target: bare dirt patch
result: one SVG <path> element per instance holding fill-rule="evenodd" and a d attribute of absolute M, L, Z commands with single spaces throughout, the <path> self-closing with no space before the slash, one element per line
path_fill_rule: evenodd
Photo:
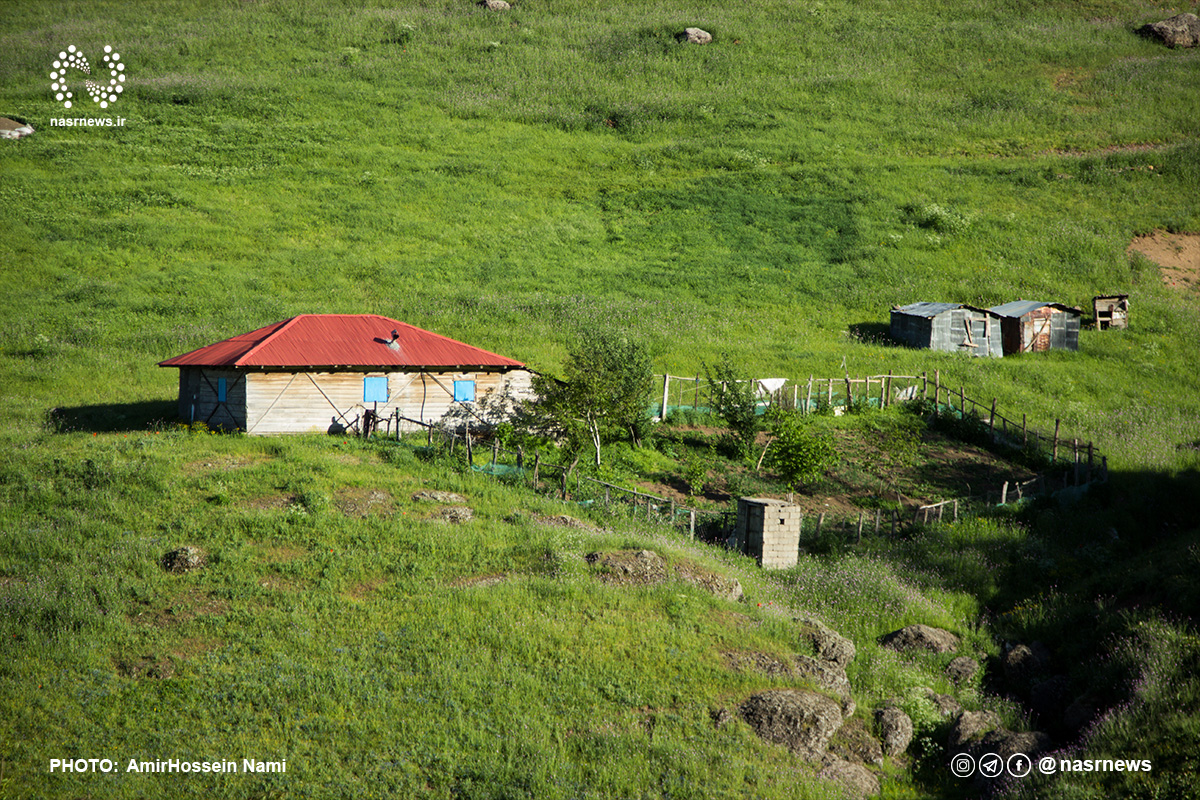
<path fill-rule="evenodd" d="M 274 591 L 292 593 L 301 591 L 309 588 L 311 584 L 305 580 L 286 577 L 275 573 L 266 575 L 259 579 L 259 585 L 264 588 Z"/>
<path fill-rule="evenodd" d="M 394 513 L 394 502 L 392 496 L 386 491 L 361 487 L 345 487 L 336 492 L 334 498 L 335 505 L 344 515 L 359 518 L 365 518 L 369 516 L 377 516 L 388 517 Z"/>
<path fill-rule="evenodd" d="M 183 465 L 184 472 L 193 475 L 214 472 L 225 472 L 237 470 L 261 463 L 267 460 L 267 456 L 237 455 L 223 455 L 189 462 Z"/>
<path fill-rule="evenodd" d="M 277 564 L 288 563 L 303 557 L 309 552 L 305 549 L 294 545 L 259 545 L 259 559 L 267 563 Z"/>
<path fill-rule="evenodd" d="M 169 602 L 161 608 L 156 608 L 150 604 L 145 604 L 137 612 L 130 615 L 131 621 L 136 624 L 150 625 L 159 628 L 176 626 L 190 621 L 200 616 L 220 616 L 229 612 L 229 602 L 196 589 L 189 589 L 177 595 Z"/>
<path fill-rule="evenodd" d="M 298 495 L 280 493 L 278 494 L 266 495 L 250 499 L 245 502 L 245 506 L 250 510 L 257 511 L 284 510 L 301 504 Z"/>
<path fill-rule="evenodd" d="M 458 577 L 447 584 L 453 588 L 485 588 L 499 584 L 507 580 L 508 576 L 502 572 L 483 575 Z"/>
<path fill-rule="evenodd" d="M 383 577 L 377 577 L 356 584 L 348 590 L 348 595 L 355 600 L 362 600 L 369 597 L 379 590 L 388 580 Z"/>
<path fill-rule="evenodd" d="M 175 666 L 171 659 L 151 654 L 117 660 L 115 664 L 116 670 L 122 677 L 133 679 L 144 679 L 165 680 L 175 675 Z"/>
<path fill-rule="evenodd" d="M 1128 253 L 1137 252 L 1159 265 L 1162 278 L 1167 285 L 1180 290 L 1200 291 L 1200 233 L 1173 233 L 1157 230 L 1150 235 L 1135 237 L 1127 248 Z"/>

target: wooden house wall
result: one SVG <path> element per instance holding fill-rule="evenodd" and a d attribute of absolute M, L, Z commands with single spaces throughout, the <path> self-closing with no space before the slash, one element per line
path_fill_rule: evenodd
<path fill-rule="evenodd" d="M 245 428 L 251 434 L 310 432 L 335 432 L 354 423 L 369 407 L 381 417 L 391 416 L 397 410 L 404 416 L 430 423 L 439 420 L 454 404 L 453 393 L 455 380 L 474 380 L 476 402 L 489 393 L 510 384 L 518 395 L 523 388 L 527 391 L 531 374 L 524 370 L 515 370 L 508 373 L 484 372 L 441 372 L 437 373 L 368 371 L 326 372 L 254 372 L 247 375 L 246 408 L 248 421 Z M 384 402 L 364 402 L 364 380 L 368 377 L 386 377 L 388 381 L 388 400 Z"/>
<path fill-rule="evenodd" d="M 180 369 L 179 382 L 179 417 L 186 422 L 202 422 L 212 428 L 244 429 L 246 416 L 246 383 L 244 374 L 237 370 L 205 367 L 185 367 Z M 219 401 L 218 390 L 221 378 L 225 380 L 226 398 L 224 402 Z"/>

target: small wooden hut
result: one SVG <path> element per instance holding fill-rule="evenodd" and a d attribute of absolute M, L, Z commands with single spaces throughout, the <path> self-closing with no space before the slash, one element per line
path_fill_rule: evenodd
<path fill-rule="evenodd" d="M 974 356 L 1003 356 L 999 333 L 999 318 L 989 310 L 958 303 L 918 302 L 907 305 L 893 307 L 891 311 L 890 331 L 893 338 L 914 347 L 953 352 L 962 352 Z"/>
<path fill-rule="evenodd" d="M 1119 329 L 1128 328 L 1128 294 L 1119 294 L 1118 295 L 1100 296 L 1094 297 L 1092 302 L 1096 329 L 1101 330 L 1110 328 Z"/>
<path fill-rule="evenodd" d="M 1078 350 L 1078 342 L 1082 312 L 1077 308 L 1051 302 L 1018 300 L 989 308 L 1001 318 L 1003 349 L 1005 355 L 1027 352 L 1038 352 L 1054 349 Z"/>
<path fill-rule="evenodd" d="M 183 420 L 258 434 L 305 432 L 339 432 L 359 426 L 368 411 L 376 419 L 386 419 L 396 413 L 428 424 L 438 421 L 452 406 L 475 403 L 490 392 L 507 391 L 518 398 L 530 394 L 532 374 L 522 363 L 382 316 L 374 315 L 302 314 L 161 362 L 158 366 L 179 368 L 179 415 Z"/>

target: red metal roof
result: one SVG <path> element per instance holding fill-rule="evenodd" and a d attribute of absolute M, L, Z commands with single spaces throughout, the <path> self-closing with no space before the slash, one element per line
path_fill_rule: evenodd
<path fill-rule="evenodd" d="M 338 314 L 304 314 L 257 329 L 161 362 L 159 366 L 175 367 L 196 366 L 220 367 L 350 367 L 365 368 L 480 367 L 520 368 L 522 363 L 383 316 Z M 390 347 L 394 330 L 399 335 Z"/>

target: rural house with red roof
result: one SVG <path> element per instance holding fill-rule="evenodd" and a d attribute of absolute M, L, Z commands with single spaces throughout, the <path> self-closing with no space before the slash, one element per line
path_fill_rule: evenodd
<path fill-rule="evenodd" d="M 257 329 L 160 362 L 158 366 L 179 368 L 179 414 L 184 420 L 259 434 L 310 432 L 338 432 L 357 427 L 368 410 L 381 420 L 398 415 L 426 423 L 436 422 L 456 404 L 472 404 L 493 392 L 507 392 L 517 397 L 529 396 L 532 374 L 522 363 L 380 315 L 304 314 Z"/>

